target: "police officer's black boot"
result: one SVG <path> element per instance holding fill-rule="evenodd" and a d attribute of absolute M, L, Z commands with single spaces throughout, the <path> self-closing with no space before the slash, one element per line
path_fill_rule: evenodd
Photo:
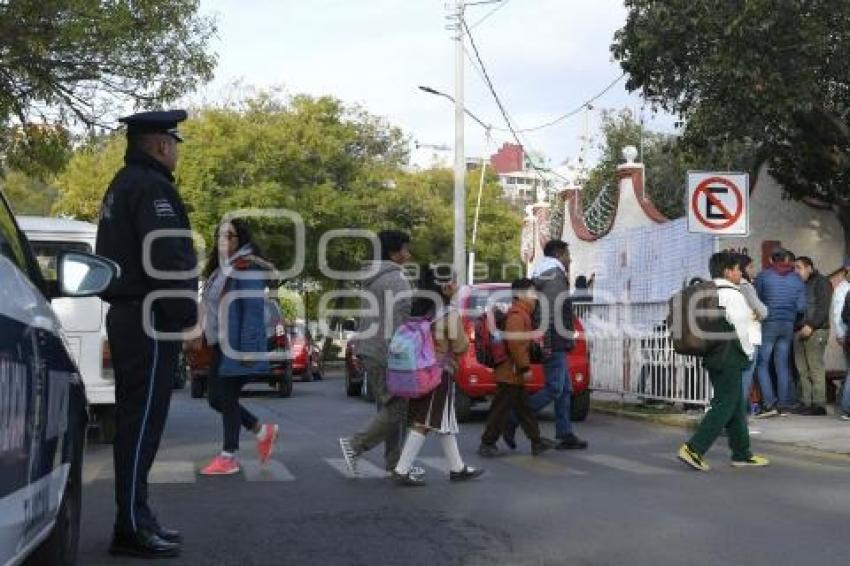
<path fill-rule="evenodd" d="M 163 539 L 152 531 L 140 530 L 133 533 L 124 533 L 114 532 L 109 550 L 109 554 L 147 558 L 165 558 L 176 557 L 180 555 L 181 547 L 179 543 L 169 542 Z"/>

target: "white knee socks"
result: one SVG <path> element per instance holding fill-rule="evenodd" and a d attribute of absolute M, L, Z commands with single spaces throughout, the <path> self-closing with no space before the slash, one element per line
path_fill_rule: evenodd
<path fill-rule="evenodd" d="M 464 464 L 461 458 L 458 447 L 456 436 L 453 434 L 440 434 L 440 442 L 446 459 L 452 472 L 461 472 L 464 468 Z"/>
<path fill-rule="evenodd" d="M 396 467 L 395 472 L 403 475 L 409 473 L 414 461 L 423 445 L 426 437 L 422 434 L 415 430 L 411 430 L 408 435 L 404 444 L 403 450 Z"/>

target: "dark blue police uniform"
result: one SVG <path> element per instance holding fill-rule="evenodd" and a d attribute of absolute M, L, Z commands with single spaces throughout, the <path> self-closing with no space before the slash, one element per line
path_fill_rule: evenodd
<path fill-rule="evenodd" d="M 120 119 L 127 127 L 128 146 L 124 166 L 113 179 L 102 202 L 97 239 L 97 253 L 118 262 L 122 273 L 101 297 L 111 305 L 107 317 L 107 329 L 116 382 L 116 434 L 114 446 L 115 485 L 117 516 L 110 553 L 151 557 L 174 556 L 180 552 L 180 533 L 163 528 L 148 505 L 148 474 L 157 452 L 169 408 L 173 379 L 181 347 L 180 338 L 165 339 L 157 333 L 177 333 L 197 323 L 197 260 L 188 231 L 190 227 L 185 207 L 175 187 L 172 173 L 176 152 L 171 163 L 160 155 L 155 157 L 148 142 L 169 144 L 182 141 L 175 127 L 188 116 L 184 110 L 164 112 L 145 112 Z M 162 296 L 146 305 L 145 298 L 155 292 Z M 160 230 L 185 231 L 183 235 Z"/>

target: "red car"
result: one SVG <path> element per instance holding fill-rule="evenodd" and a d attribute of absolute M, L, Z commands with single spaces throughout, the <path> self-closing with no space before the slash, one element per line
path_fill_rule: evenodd
<path fill-rule="evenodd" d="M 458 420 L 468 420 L 474 404 L 485 400 L 495 394 L 496 385 L 493 379 L 493 370 L 479 363 L 476 357 L 474 345 L 475 340 L 474 320 L 487 309 L 497 304 L 506 308 L 511 304 L 510 285 L 502 283 L 468 285 L 461 289 L 459 299 L 464 315 L 464 325 L 470 340 L 471 346 L 461 361 L 459 370 L 455 377 L 456 387 L 456 411 Z M 575 421 L 584 421 L 589 411 L 590 401 L 589 378 L 589 361 L 586 341 L 581 336 L 572 351 L 566 353 L 572 388 L 571 419 Z M 532 368 L 533 379 L 525 385 L 529 393 L 533 393 L 541 389 L 545 383 L 542 365 L 536 363 Z M 573 319 L 575 331 L 582 332 L 583 326 L 578 318 Z"/>
<path fill-rule="evenodd" d="M 477 317 L 495 304 L 507 307 L 511 301 L 509 283 L 474 284 L 460 290 L 459 302 L 464 312 L 464 326 L 470 341 L 470 348 L 462 359 L 456 378 L 456 411 L 458 420 L 464 421 L 469 419 L 473 405 L 486 400 L 494 395 L 496 390 L 492 369 L 479 363 L 475 353 L 475 341 L 474 322 Z M 590 404 L 589 373 L 589 360 L 586 340 L 580 336 L 573 350 L 566 353 L 572 388 L 571 419 L 575 421 L 584 421 L 588 415 Z M 362 365 L 357 358 L 354 341 L 350 339 L 346 352 L 346 391 L 349 396 L 359 396 L 366 389 Z M 537 364 L 532 366 L 533 379 L 525 385 L 529 393 L 534 393 L 544 386 L 543 367 Z M 574 327 L 579 333 L 584 330 L 579 318 L 574 318 Z"/>
<path fill-rule="evenodd" d="M 287 333 L 291 350 L 293 375 L 298 376 L 304 381 L 321 380 L 323 371 L 321 351 L 319 347 L 315 342 L 303 321 L 287 324 Z"/>

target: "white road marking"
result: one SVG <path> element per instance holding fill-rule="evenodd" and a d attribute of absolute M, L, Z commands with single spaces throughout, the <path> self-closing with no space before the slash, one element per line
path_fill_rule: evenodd
<path fill-rule="evenodd" d="M 171 484 L 196 483 L 196 470 L 195 463 L 191 461 L 155 461 L 150 471 L 148 478 L 148 482 L 152 484 Z"/>
<path fill-rule="evenodd" d="M 357 462 L 357 467 L 360 474 L 356 477 L 368 479 L 380 478 L 384 478 L 388 477 L 389 473 L 368 461 L 361 458 Z M 348 478 L 355 478 L 350 473 L 343 459 L 341 458 L 324 458 L 325 462 L 335 469 L 344 476 Z"/>
<path fill-rule="evenodd" d="M 673 470 L 649 465 L 617 456 L 605 454 L 584 454 L 575 456 L 579 459 L 610 468 L 620 471 L 642 475 L 663 475 L 673 473 Z"/>
<path fill-rule="evenodd" d="M 245 479 L 250 482 L 283 482 L 294 481 L 296 478 L 282 463 L 274 459 L 268 460 L 266 464 L 262 466 L 254 459 L 240 462 Z"/>

